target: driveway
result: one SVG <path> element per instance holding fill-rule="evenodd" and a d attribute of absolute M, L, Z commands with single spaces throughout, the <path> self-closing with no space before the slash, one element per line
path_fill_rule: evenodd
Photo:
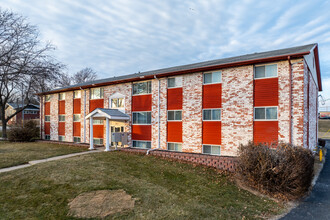
<path fill-rule="evenodd" d="M 290 220 L 295 219 L 300 220 L 305 219 L 311 220 L 315 219 L 320 220 L 330 219 L 330 141 L 327 141 L 326 146 L 328 152 L 326 156 L 326 161 L 318 179 L 309 197 L 305 199 L 302 203 L 281 219 L 284 220 Z"/>

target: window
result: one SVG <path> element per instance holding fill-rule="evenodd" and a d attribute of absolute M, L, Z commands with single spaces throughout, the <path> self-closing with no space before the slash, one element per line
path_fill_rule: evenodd
<path fill-rule="evenodd" d="M 204 78 L 203 80 L 204 84 L 219 83 L 221 83 L 221 71 L 216 71 L 218 72 L 213 72 L 205 73 L 203 74 Z"/>
<path fill-rule="evenodd" d="M 182 144 L 180 143 L 168 143 L 167 145 L 167 149 L 170 151 L 177 151 L 181 152 L 182 150 Z"/>
<path fill-rule="evenodd" d="M 182 119 L 182 111 L 180 110 L 169 110 L 168 113 L 168 121 L 181 121 Z"/>
<path fill-rule="evenodd" d="M 147 82 L 143 82 L 135 83 L 133 85 L 133 95 L 146 94 L 150 94 L 151 92 L 151 81 L 145 81 Z"/>
<path fill-rule="evenodd" d="M 103 125 L 103 120 L 93 119 L 93 125 Z"/>
<path fill-rule="evenodd" d="M 96 145 L 103 145 L 103 139 L 99 138 L 93 138 L 93 143 Z"/>
<path fill-rule="evenodd" d="M 65 141 L 65 136 L 58 136 L 58 140 L 61 141 Z"/>
<path fill-rule="evenodd" d="M 45 140 L 50 140 L 50 135 L 45 135 Z"/>
<path fill-rule="evenodd" d="M 133 112 L 133 124 L 151 124 L 151 112 Z"/>
<path fill-rule="evenodd" d="M 51 116 L 47 115 L 45 117 L 45 122 L 50 122 L 50 117 Z"/>
<path fill-rule="evenodd" d="M 173 78 L 168 78 L 168 88 L 171 88 L 182 87 L 182 77 L 171 77 Z"/>
<path fill-rule="evenodd" d="M 114 109 L 119 108 L 124 108 L 124 98 L 115 98 L 111 99 L 111 108 L 116 108 Z"/>
<path fill-rule="evenodd" d="M 73 121 L 76 122 L 80 122 L 80 114 L 74 114 L 73 117 Z"/>
<path fill-rule="evenodd" d="M 263 78 L 276 77 L 277 77 L 277 64 L 271 64 L 273 65 L 269 65 L 255 66 L 255 79 Z"/>
<path fill-rule="evenodd" d="M 59 115 L 59 122 L 65 122 L 65 115 Z"/>
<path fill-rule="evenodd" d="M 59 93 L 59 100 L 65 100 L 65 93 Z"/>
<path fill-rule="evenodd" d="M 218 155 L 220 155 L 220 148 L 221 148 L 220 146 L 212 145 L 203 145 L 203 154 Z"/>
<path fill-rule="evenodd" d="M 151 147 L 151 142 L 149 141 L 133 141 L 133 147 L 138 148 L 142 148 L 146 149 L 146 148 L 150 149 Z"/>
<path fill-rule="evenodd" d="M 75 99 L 81 98 L 81 91 L 77 90 L 79 91 L 74 91 L 73 98 L 74 96 L 74 100 Z"/>
<path fill-rule="evenodd" d="M 81 142 L 81 138 L 79 137 L 74 137 L 74 142 L 79 143 Z"/>
<path fill-rule="evenodd" d="M 254 110 L 254 119 L 257 120 L 277 120 L 277 107 L 255 107 Z"/>
<path fill-rule="evenodd" d="M 51 98 L 51 95 L 46 95 L 45 98 L 45 102 L 49 102 Z"/>
<path fill-rule="evenodd" d="M 104 88 L 92 88 L 91 91 L 91 99 L 103 99 L 104 95 L 103 92 L 104 94 Z"/>
<path fill-rule="evenodd" d="M 204 109 L 203 112 L 203 120 L 207 121 L 208 120 L 216 120 L 220 121 L 221 119 L 221 109 Z"/>

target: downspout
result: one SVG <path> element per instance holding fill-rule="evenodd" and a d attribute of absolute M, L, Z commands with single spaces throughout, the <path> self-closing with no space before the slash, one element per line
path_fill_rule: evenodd
<path fill-rule="evenodd" d="M 149 155 L 150 152 L 155 150 L 160 149 L 160 79 L 155 76 L 157 75 L 154 75 L 154 78 L 158 80 L 158 147 L 154 149 L 149 149 L 146 154 L 147 155 Z"/>
<path fill-rule="evenodd" d="M 288 55 L 289 69 L 290 84 L 289 89 L 289 101 L 290 99 L 289 106 L 289 115 L 290 119 L 289 132 L 289 143 L 292 144 L 292 82 L 293 84 L 292 75 L 292 68 L 291 57 L 289 56 Z"/>
<path fill-rule="evenodd" d="M 81 89 L 84 93 L 84 135 L 83 140 L 84 138 L 84 143 L 86 143 L 86 118 L 85 120 L 86 114 L 86 90 L 85 90 L 80 87 L 80 91 Z"/>

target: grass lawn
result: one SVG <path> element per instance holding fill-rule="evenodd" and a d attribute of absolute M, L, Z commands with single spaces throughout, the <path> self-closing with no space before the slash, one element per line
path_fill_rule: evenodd
<path fill-rule="evenodd" d="M 85 151 L 88 149 L 81 147 L 75 146 L 71 146 L 38 142 L 23 143 L 17 142 L 18 143 L 4 142 L 0 141 L 0 168 L 3 168 L 23 164 L 27 163 L 28 161 L 42 159 L 50 157 L 62 155 L 79 152 Z"/>
<path fill-rule="evenodd" d="M 109 190 L 122 189 L 137 199 L 134 210 L 109 216 L 109 219 L 115 218 L 122 219 L 199 219 L 203 218 L 212 219 L 242 219 L 244 215 L 246 219 L 259 219 L 280 213 L 283 207 L 273 201 L 258 197 L 239 188 L 230 181 L 228 177 L 218 173 L 212 169 L 169 161 L 150 156 L 138 155 L 121 152 L 104 152 L 84 155 L 57 161 L 44 163 L 7 173 L 0 174 L 0 219 L 74 219 L 67 216 L 68 210 L 68 202 L 81 193 L 97 190 Z"/>

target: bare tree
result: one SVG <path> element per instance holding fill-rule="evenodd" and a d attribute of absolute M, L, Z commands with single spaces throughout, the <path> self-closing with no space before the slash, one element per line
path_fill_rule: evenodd
<path fill-rule="evenodd" d="M 54 47 L 49 43 L 43 46 L 42 47 L 39 38 L 39 34 L 37 28 L 29 24 L 24 17 L 9 11 L 4 11 L 0 9 L 0 95 L 0 118 L 2 122 L 2 137 L 6 139 L 6 126 L 8 121 L 17 114 L 25 109 L 36 92 L 44 91 L 51 88 L 52 82 L 58 80 L 61 75 L 60 69 L 62 69 L 63 65 L 55 61 L 53 57 L 48 54 L 49 51 L 54 50 Z M 22 101 L 23 105 L 20 109 L 11 115 L 6 116 L 5 112 L 7 103 L 18 98 Z"/>
<path fill-rule="evenodd" d="M 97 79 L 97 75 L 95 71 L 91 68 L 87 67 L 79 71 L 73 75 L 72 80 L 74 84 L 82 83 L 95 80 Z"/>

